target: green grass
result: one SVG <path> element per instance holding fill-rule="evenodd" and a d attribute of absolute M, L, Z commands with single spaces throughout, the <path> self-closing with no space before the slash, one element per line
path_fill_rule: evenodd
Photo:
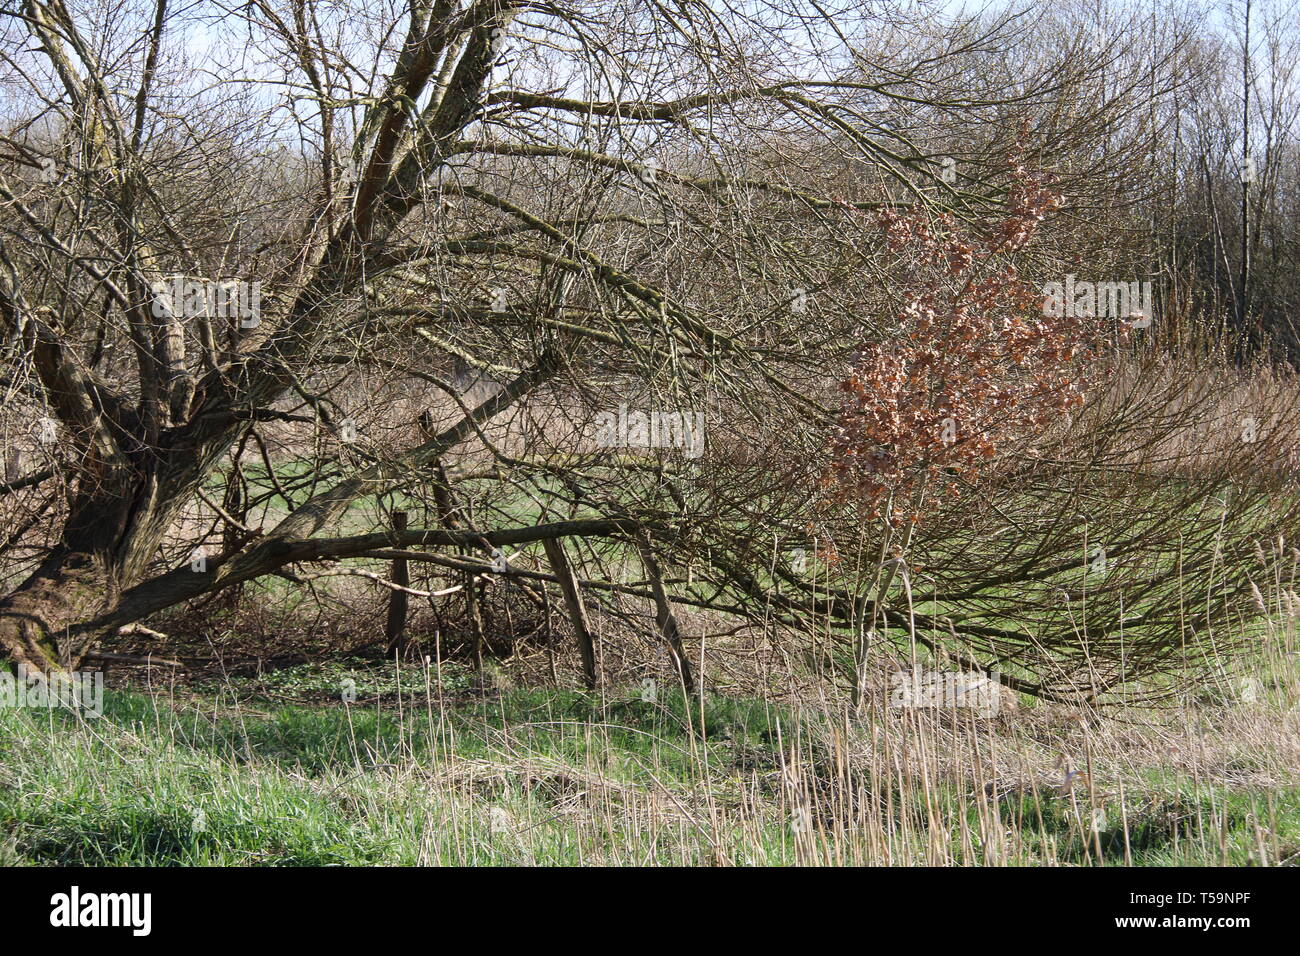
<path fill-rule="evenodd" d="M 522 691 L 494 699 L 471 700 L 432 714 L 425 708 L 402 714 L 391 700 L 383 710 L 361 706 L 260 706 L 254 697 L 232 710 L 218 697 L 171 703 L 135 694 L 108 693 L 103 717 L 84 720 L 62 712 L 0 711 L 0 731 L 9 742 L 0 780 L 0 838 L 13 862 L 104 865 L 309 864 L 408 864 L 432 859 L 481 864 L 519 862 L 491 838 L 503 813 L 512 819 L 543 814 L 554 799 L 592 775 L 594 769 L 624 785 L 654 786 L 654 779 L 685 789 L 701 752 L 719 747 L 695 731 L 682 701 L 605 700 L 581 693 Z M 712 737 L 761 741 L 772 731 L 761 705 L 724 701 L 705 707 Z M 429 783 L 452 762 L 473 764 L 516 755 L 519 767 L 483 781 L 458 781 L 442 789 Z M 559 819 L 532 835 L 546 850 L 535 862 L 582 863 L 583 848 L 567 839 Z"/>
<path fill-rule="evenodd" d="M 1150 768 L 1125 782 L 1123 797 L 1037 783 L 990 794 L 975 776 L 937 771 L 923 760 L 902 771 L 892 752 L 911 731 L 894 717 L 893 744 L 813 712 L 793 714 L 758 700 L 714 697 L 686 702 L 680 695 L 526 689 L 475 694 L 464 670 L 397 674 L 330 663 L 206 688 L 184 700 L 109 691 L 102 718 L 16 709 L 0 710 L 0 861 L 11 863 L 116 865 L 613 864 L 777 864 L 839 862 L 1089 864 L 1246 864 L 1286 862 L 1300 849 L 1300 788 L 1238 786 Z M 355 684 L 357 704 L 339 703 L 338 686 L 346 679 Z"/>

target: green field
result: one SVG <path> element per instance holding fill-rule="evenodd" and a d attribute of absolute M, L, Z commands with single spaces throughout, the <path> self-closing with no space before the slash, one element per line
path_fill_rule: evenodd
<path fill-rule="evenodd" d="M 1262 701 L 1208 701 L 1198 713 L 1169 712 L 1137 724 L 1120 712 L 1090 720 L 1029 702 L 993 720 L 977 721 L 876 707 L 862 720 L 720 696 L 690 701 L 648 685 L 601 693 L 513 687 L 509 672 L 495 667 L 481 677 L 460 666 L 403 669 L 334 662 L 213 684 L 108 690 L 102 718 L 27 709 L 0 710 L 0 861 L 10 864 L 194 865 L 453 864 L 990 864 L 1277 865 L 1300 861 L 1300 785 L 1295 778 L 1295 686 L 1273 681 Z M 341 703 L 341 686 L 355 694 L 355 702 Z"/>

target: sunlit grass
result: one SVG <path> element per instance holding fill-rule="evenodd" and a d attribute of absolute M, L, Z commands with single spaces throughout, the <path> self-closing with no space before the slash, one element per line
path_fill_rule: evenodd
<path fill-rule="evenodd" d="M 1074 715 L 1031 706 L 992 720 L 877 706 L 861 721 L 819 710 L 779 708 L 755 699 L 708 696 L 703 701 L 639 687 L 596 693 L 552 689 L 478 690 L 465 668 L 363 668 L 331 663 L 204 687 L 182 698 L 110 691 L 100 719 L 25 709 L 0 711 L 6 754 L 0 773 L 0 851 L 8 862 L 129 865 L 168 864 L 826 864 L 1241 865 L 1295 862 L 1300 851 L 1300 785 L 1286 773 L 1295 751 L 1296 713 L 1276 686 L 1248 707 L 1227 698 L 1191 715 L 1114 715 L 1081 725 Z M 356 703 L 340 701 L 342 682 L 351 681 Z"/>

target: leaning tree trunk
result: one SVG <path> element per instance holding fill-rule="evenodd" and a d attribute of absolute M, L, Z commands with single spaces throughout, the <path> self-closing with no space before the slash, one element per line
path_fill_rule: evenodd
<path fill-rule="evenodd" d="M 331 553 L 300 547 L 322 528 L 339 519 L 354 499 L 414 469 L 428 466 L 554 374 L 558 367 L 557 352 L 548 349 L 537 362 L 450 427 L 391 462 L 373 465 L 336 484 L 298 508 L 269 534 L 244 544 L 237 553 L 215 556 L 204 574 L 190 574 L 186 567 L 160 571 L 152 566 L 173 519 L 233 443 L 243 423 L 229 413 L 229 399 L 218 393 L 208 414 L 201 411 L 164 447 L 142 441 L 127 455 L 88 457 L 73 484 L 92 490 L 74 497 L 60 543 L 28 579 L 0 602 L 0 654 L 37 672 L 74 669 L 98 639 L 114 628 L 203 594 L 256 578 L 294 560 L 318 559 Z"/>
<path fill-rule="evenodd" d="M 103 611 L 112 591 L 108 569 L 93 555 L 61 546 L 53 551 L 30 577 L 0 602 L 0 653 L 36 674 L 62 669 L 75 669 L 89 646 L 67 638 L 82 622 L 90 620 Z"/>
<path fill-rule="evenodd" d="M 123 564 L 113 550 L 99 547 L 67 528 L 64 535 L 64 541 L 53 549 L 30 576 L 0 601 L 0 653 L 34 673 L 75 669 L 98 635 L 87 631 L 83 625 L 111 609 L 123 584 Z"/>
<path fill-rule="evenodd" d="M 160 491 L 156 475 L 137 461 L 101 471 L 92 478 L 83 474 L 77 482 L 94 490 L 73 496 L 59 542 L 31 575 L 0 600 L 0 658 L 8 658 L 35 673 L 76 669 L 104 631 L 89 624 L 115 609 L 122 592 L 143 579 L 182 496 Z"/>

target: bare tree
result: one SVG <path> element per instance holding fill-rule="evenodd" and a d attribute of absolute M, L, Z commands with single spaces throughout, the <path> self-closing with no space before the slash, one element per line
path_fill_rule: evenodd
<path fill-rule="evenodd" d="M 841 502 L 829 516 L 816 493 L 840 411 L 837 387 L 866 343 L 887 341 L 907 287 L 875 224 L 880 209 L 981 229 L 1013 190 L 1007 150 L 1018 140 L 1036 165 L 1062 165 L 1061 186 L 1088 211 L 1146 145 L 1149 128 L 1115 121 L 1150 74 L 1079 54 L 1087 40 L 1064 32 L 1031 62 L 1006 53 L 1035 26 L 1021 11 L 925 26 L 932 15 L 773 3 L 728 5 L 421 0 L 402 7 L 263 0 L 197 15 L 156 4 L 93 15 L 54 0 L 7 5 L 4 56 L 16 76 L 0 188 L 10 223 L 0 238 L 0 294 L 5 386 L 26 461 L 3 485 L 25 519 L 9 536 L 0 635 L 5 655 L 37 671 L 74 667 L 106 632 L 271 573 L 306 582 L 352 560 L 420 560 L 454 573 L 474 619 L 487 580 L 556 581 L 521 565 L 519 548 L 565 537 L 643 555 L 647 581 L 605 573 L 570 585 L 655 601 L 657 624 L 685 684 L 695 680 L 671 602 L 799 625 L 827 609 L 838 633 L 859 634 L 866 613 L 915 645 L 918 618 L 852 580 L 811 582 L 772 569 L 758 542 L 798 540 L 816 526 L 841 554 L 879 554 L 880 540 L 862 541 L 862 502 Z M 1122 649 L 1122 640 L 1095 642 L 1076 654 L 1063 623 L 1047 643 L 1019 630 L 935 615 L 922 630 L 1013 657 L 1082 692 L 1089 653 Z M 1023 266 L 1046 278 L 1095 246 L 1110 217 L 1086 213 Z M 1068 454 L 1052 481 L 1082 481 L 1123 457 L 1113 444 Z M 1046 549 L 1059 527 L 1008 559 L 1026 581 L 1063 573 Z M 425 507 L 426 527 L 393 528 L 384 516 L 398 496 Z M 180 50 L 199 35 L 214 53 L 187 65 Z M 981 601 L 1007 576 L 984 567 Z M 1096 134 L 1114 134 L 1098 156 Z"/>

